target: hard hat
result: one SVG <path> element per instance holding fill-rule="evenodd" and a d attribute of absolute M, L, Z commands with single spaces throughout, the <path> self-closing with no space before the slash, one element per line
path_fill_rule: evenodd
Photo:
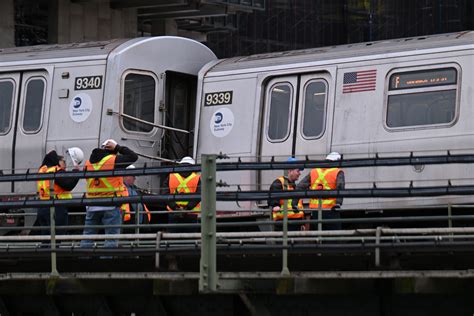
<path fill-rule="evenodd" d="M 297 159 L 291 156 L 291 158 L 290 156 L 287 160 L 287 162 L 292 163 L 298 162 L 297 161 Z M 294 168 L 297 169 L 301 171 L 302 171 L 305 169 L 301 167 L 299 168 Z"/>
<path fill-rule="evenodd" d="M 76 166 L 82 163 L 82 162 L 84 158 L 84 154 L 82 150 L 80 148 L 76 147 L 70 147 L 66 152 L 70 157 L 74 165 Z"/>
<path fill-rule="evenodd" d="M 183 158 L 179 161 L 179 164 L 189 164 L 193 165 L 195 164 L 195 160 L 191 157 L 189 156 L 187 156 Z"/>
<path fill-rule="evenodd" d="M 341 160 L 341 155 L 337 152 L 333 152 L 329 153 L 326 157 L 326 160 L 332 161 L 336 161 Z"/>
<path fill-rule="evenodd" d="M 127 165 L 126 169 L 135 169 L 136 168 L 133 164 L 128 166 Z"/>
<path fill-rule="evenodd" d="M 109 139 L 105 140 L 102 144 L 101 147 L 104 148 L 108 142 L 111 142 L 115 145 L 117 145 L 117 142 L 113 139 Z"/>

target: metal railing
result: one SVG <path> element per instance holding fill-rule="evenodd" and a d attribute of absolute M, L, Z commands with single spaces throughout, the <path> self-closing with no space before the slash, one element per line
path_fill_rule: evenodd
<path fill-rule="evenodd" d="M 0 182 L 50 180 L 52 189 L 54 179 L 73 177 L 79 178 L 100 177 L 158 175 L 180 172 L 201 171 L 202 192 L 198 194 L 89 198 L 84 196 L 67 200 L 37 200 L 27 196 L 20 200 L 8 200 L 0 202 L 0 209 L 50 207 L 51 227 L 29 227 L 7 228 L 11 230 L 50 230 L 52 234 L 43 236 L 0 236 L 0 252 L 5 255 L 51 255 L 51 275 L 58 278 L 57 255 L 72 256 L 139 255 L 155 256 L 155 267 L 160 267 L 160 253 L 200 253 L 200 288 L 203 293 L 217 291 L 219 285 L 217 263 L 218 253 L 282 253 L 281 277 L 291 276 L 288 266 L 288 251 L 370 251 L 374 253 L 374 266 L 379 267 L 382 249 L 391 249 L 434 246 L 441 247 L 460 246 L 471 247 L 474 243 L 474 228 L 464 227 L 452 227 L 452 221 L 474 221 L 474 215 L 452 215 L 451 206 L 447 206 L 447 215 L 431 216 L 347 218 L 333 220 L 313 219 L 288 221 L 285 206 L 282 232 L 219 232 L 223 229 L 250 226 L 273 226 L 281 224 L 271 220 L 238 222 L 217 222 L 216 201 L 252 201 L 272 199 L 344 197 L 360 198 L 375 197 L 399 197 L 457 195 L 474 194 L 474 185 L 453 186 L 449 183 L 445 186 L 420 187 L 348 189 L 321 191 L 285 191 L 281 192 L 257 191 L 216 191 L 216 172 L 243 170 L 261 170 L 324 167 L 339 167 L 348 168 L 424 164 L 459 163 L 474 163 L 474 155 L 449 155 L 443 156 L 392 158 L 372 158 L 332 162 L 324 161 L 272 162 L 256 163 L 236 162 L 217 164 L 218 155 L 202 155 L 202 166 L 180 166 L 150 167 L 105 171 L 77 171 L 48 174 L 27 173 L 23 174 L 0 175 Z M 83 229 L 80 225 L 61 227 L 55 226 L 55 207 L 64 206 L 121 205 L 125 203 L 149 203 L 183 201 L 202 201 L 201 224 L 147 224 L 121 225 L 117 227 L 135 229 L 135 234 L 107 235 L 57 235 L 58 231 Z M 382 227 L 390 222 L 428 222 L 445 221 L 449 228 L 423 228 L 395 229 Z M 325 232 L 320 225 L 335 222 L 346 224 L 371 223 L 378 226 L 372 229 L 351 229 Z M 162 229 L 201 227 L 201 233 L 166 233 Z M 319 229 L 308 231 L 288 231 L 288 225 L 317 224 Z M 118 240 L 122 248 L 114 249 L 103 249 L 103 241 Z M 91 249 L 79 248 L 80 240 L 92 240 L 96 242 Z M 146 228 L 159 230 L 155 233 L 137 233 L 137 228 Z M 167 213 L 157 210 L 157 214 Z"/>

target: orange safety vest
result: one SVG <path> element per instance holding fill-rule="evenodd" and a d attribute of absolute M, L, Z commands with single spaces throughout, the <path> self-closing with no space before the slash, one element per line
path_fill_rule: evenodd
<path fill-rule="evenodd" d="M 293 219 L 304 218 L 304 212 L 302 211 L 295 211 L 293 208 L 292 203 L 292 199 L 287 199 L 287 215 L 289 219 Z M 280 199 L 280 206 L 281 210 L 279 211 L 274 211 L 272 215 L 274 221 L 275 220 L 282 220 L 284 217 L 283 206 L 284 208 L 284 199 Z M 283 176 L 276 179 L 280 181 L 282 185 L 283 191 L 290 191 L 294 190 L 294 186 L 289 184 L 288 182 Z M 297 208 L 302 210 L 303 206 L 301 199 L 299 199 L 298 202 Z M 287 185 L 285 187 L 285 183 L 286 181 Z"/>
<path fill-rule="evenodd" d="M 123 177 L 105 177 L 101 178 L 87 178 L 87 187 L 86 189 L 88 198 L 99 198 L 108 197 L 121 196 L 124 190 Z M 113 170 L 115 163 L 116 155 L 111 154 L 106 156 L 98 162 L 93 164 L 88 160 L 85 165 L 86 171 L 109 170 Z"/>
<path fill-rule="evenodd" d="M 311 170 L 310 177 L 311 184 L 310 187 L 311 190 L 335 190 L 337 187 L 337 176 L 340 171 L 340 168 L 315 168 Z M 322 209 L 330 209 L 336 205 L 336 198 L 321 199 L 322 206 L 321 204 Z M 309 206 L 311 208 L 319 208 L 319 198 L 311 198 Z"/>
<path fill-rule="evenodd" d="M 123 221 L 125 222 L 130 221 L 131 217 L 130 210 L 130 204 L 128 203 L 126 203 L 121 205 L 121 210 L 123 217 Z M 146 205 L 142 203 L 143 207 L 144 205 L 145 212 L 148 218 L 148 221 L 150 224 L 151 220 L 151 215 L 149 210 Z M 127 197 L 129 196 L 129 192 L 127 186 L 124 186 L 124 190 L 122 193 L 122 197 Z"/>
<path fill-rule="evenodd" d="M 38 180 L 37 183 L 37 191 L 41 200 L 49 200 L 51 196 L 50 187 L 50 180 Z M 54 194 L 53 198 L 58 199 L 72 199 L 72 194 L 68 191 L 59 186 L 54 182 Z M 60 170 L 65 170 L 59 166 L 48 167 L 44 165 L 40 167 L 38 173 L 49 173 L 56 172 Z"/>
<path fill-rule="evenodd" d="M 179 173 L 171 173 L 169 176 L 169 190 L 170 194 L 196 193 L 198 185 L 200 179 L 200 175 L 194 172 L 184 179 Z M 176 201 L 176 205 L 185 208 L 189 203 L 189 201 Z M 200 202 L 193 209 L 194 212 L 199 212 L 201 208 Z M 174 211 L 168 205 L 167 208 L 170 211 Z"/>

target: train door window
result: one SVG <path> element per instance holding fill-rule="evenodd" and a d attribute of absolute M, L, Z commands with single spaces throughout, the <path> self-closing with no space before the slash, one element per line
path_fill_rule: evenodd
<path fill-rule="evenodd" d="M 391 73 L 388 85 L 386 117 L 386 126 L 392 129 L 412 127 L 424 127 L 446 125 L 452 124 L 456 118 L 456 114 L 458 89 L 458 77 L 460 70 L 454 66 L 452 67 L 417 70 Z"/>
<path fill-rule="evenodd" d="M 278 83 L 271 88 L 270 95 L 270 101 L 267 136 L 269 140 L 275 142 L 283 141 L 288 137 L 290 129 L 290 114 L 293 90 L 292 86 L 288 83 Z"/>
<path fill-rule="evenodd" d="M 10 129 L 11 123 L 12 107 L 13 99 L 14 83 L 10 80 L 2 80 L 0 83 L 0 134 L 6 134 Z"/>
<path fill-rule="evenodd" d="M 302 130 L 302 134 L 305 139 L 315 139 L 321 137 L 324 131 L 326 113 L 327 93 L 327 83 L 323 80 L 317 80 L 315 81 L 311 81 L 306 85 L 304 95 L 304 106 Z"/>
<path fill-rule="evenodd" d="M 195 99 L 197 83 L 197 77 L 185 74 L 170 71 L 166 71 L 166 90 L 165 97 L 166 111 L 164 112 L 166 116 L 165 123 L 169 126 L 192 132 L 194 130 L 195 116 Z M 179 159 L 185 156 L 192 155 L 193 143 L 193 134 L 183 133 L 171 131 L 165 132 L 162 156 L 171 159 Z"/>
<path fill-rule="evenodd" d="M 155 109 L 156 87 L 156 81 L 155 77 L 148 74 L 134 73 L 129 73 L 125 76 L 124 85 L 123 113 L 138 119 L 152 123 L 155 123 Z M 123 118 L 123 125 L 126 130 L 136 132 L 148 133 L 152 131 L 154 127 L 150 125 L 126 118 Z"/>
<path fill-rule="evenodd" d="M 43 108 L 44 103 L 45 91 L 45 80 L 40 77 L 32 77 L 27 81 L 26 85 L 26 89 L 23 118 L 23 122 L 22 126 L 25 133 L 35 133 L 41 128 Z"/>

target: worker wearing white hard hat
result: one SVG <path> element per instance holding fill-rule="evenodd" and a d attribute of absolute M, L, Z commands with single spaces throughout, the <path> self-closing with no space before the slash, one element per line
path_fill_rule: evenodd
<path fill-rule="evenodd" d="M 72 195 L 71 191 L 75 188 L 80 178 L 63 178 L 59 177 L 54 179 L 54 188 L 50 188 L 50 180 L 37 180 L 37 191 L 38 195 L 41 200 L 49 200 L 54 197 L 56 199 L 71 199 Z M 63 156 L 57 154 L 56 150 L 51 150 L 46 154 L 40 167 L 37 173 L 60 173 L 66 171 L 66 164 Z M 58 204 L 55 208 L 55 217 L 56 225 L 61 226 L 57 231 L 57 234 L 67 234 L 67 230 L 65 228 L 68 224 L 68 208 Z M 37 222 L 39 226 L 50 226 L 50 207 L 40 207 L 37 211 Z M 50 234 L 49 230 L 41 230 L 41 234 L 46 235 Z"/>
<path fill-rule="evenodd" d="M 301 181 L 297 186 L 297 190 L 340 190 L 345 188 L 345 178 L 343 170 L 337 167 L 331 167 L 329 168 L 313 168 L 309 174 L 301 180 Z M 313 220 L 318 218 L 318 210 L 321 208 L 323 212 L 322 215 L 323 220 L 326 219 L 340 219 L 340 213 L 337 211 L 341 206 L 343 202 L 343 197 L 331 198 L 319 198 L 315 197 L 310 199 L 309 208 L 314 209 L 311 216 Z M 342 159 L 341 153 L 336 152 L 331 152 L 326 157 L 326 161 L 338 161 Z M 339 230 L 342 226 L 340 222 L 335 223 L 329 223 L 323 224 L 323 229 L 330 230 Z"/>
<path fill-rule="evenodd" d="M 191 171 L 170 173 L 163 185 L 163 194 L 185 194 L 192 193 L 199 194 L 201 182 L 200 173 Z M 200 211 L 200 201 L 189 201 L 181 200 L 183 201 L 176 200 L 167 202 L 167 208 L 170 213 L 168 218 L 170 223 L 198 223 L 198 215 Z M 192 157 L 187 156 L 178 161 L 179 166 L 194 165 L 195 161 Z M 198 232 L 200 228 L 197 224 L 196 227 L 184 228 L 188 232 Z M 182 227 L 179 231 L 183 231 Z"/>
<path fill-rule="evenodd" d="M 114 139 L 107 139 L 101 143 L 100 147 L 94 149 L 85 164 L 85 171 L 104 171 L 109 170 L 124 169 L 133 164 L 138 158 L 137 154 L 127 147 L 119 145 Z M 87 206 L 84 232 L 84 235 L 97 234 L 99 230 L 94 226 L 105 225 L 104 230 L 106 234 L 120 234 L 120 227 L 109 227 L 121 225 L 122 221 L 120 209 L 120 206 L 107 206 L 99 205 L 97 206 Z M 86 190 L 88 198 L 109 198 L 123 195 L 124 189 L 123 177 L 101 177 L 99 178 L 86 178 L 87 183 Z M 109 239 L 104 242 L 104 247 L 118 247 L 118 241 Z M 81 240 L 81 247 L 92 247 L 94 241 L 90 240 Z"/>
<path fill-rule="evenodd" d="M 84 158 L 84 154 L 82 150 L 80 148 L 76 147 L 70 147 L 72 148 L 68 148 L 66 152 L 69 156 L 74 166 L 78 166 L 82 163 Z"/>
<path fill-rule="evenodd" d="M 195 160 L 191 157 L 189 156 L 185 156 L 187 157 L 183 157 L 179 162 L 179 164 L 188 164 L 193 165 L 195 164 Z"/>

